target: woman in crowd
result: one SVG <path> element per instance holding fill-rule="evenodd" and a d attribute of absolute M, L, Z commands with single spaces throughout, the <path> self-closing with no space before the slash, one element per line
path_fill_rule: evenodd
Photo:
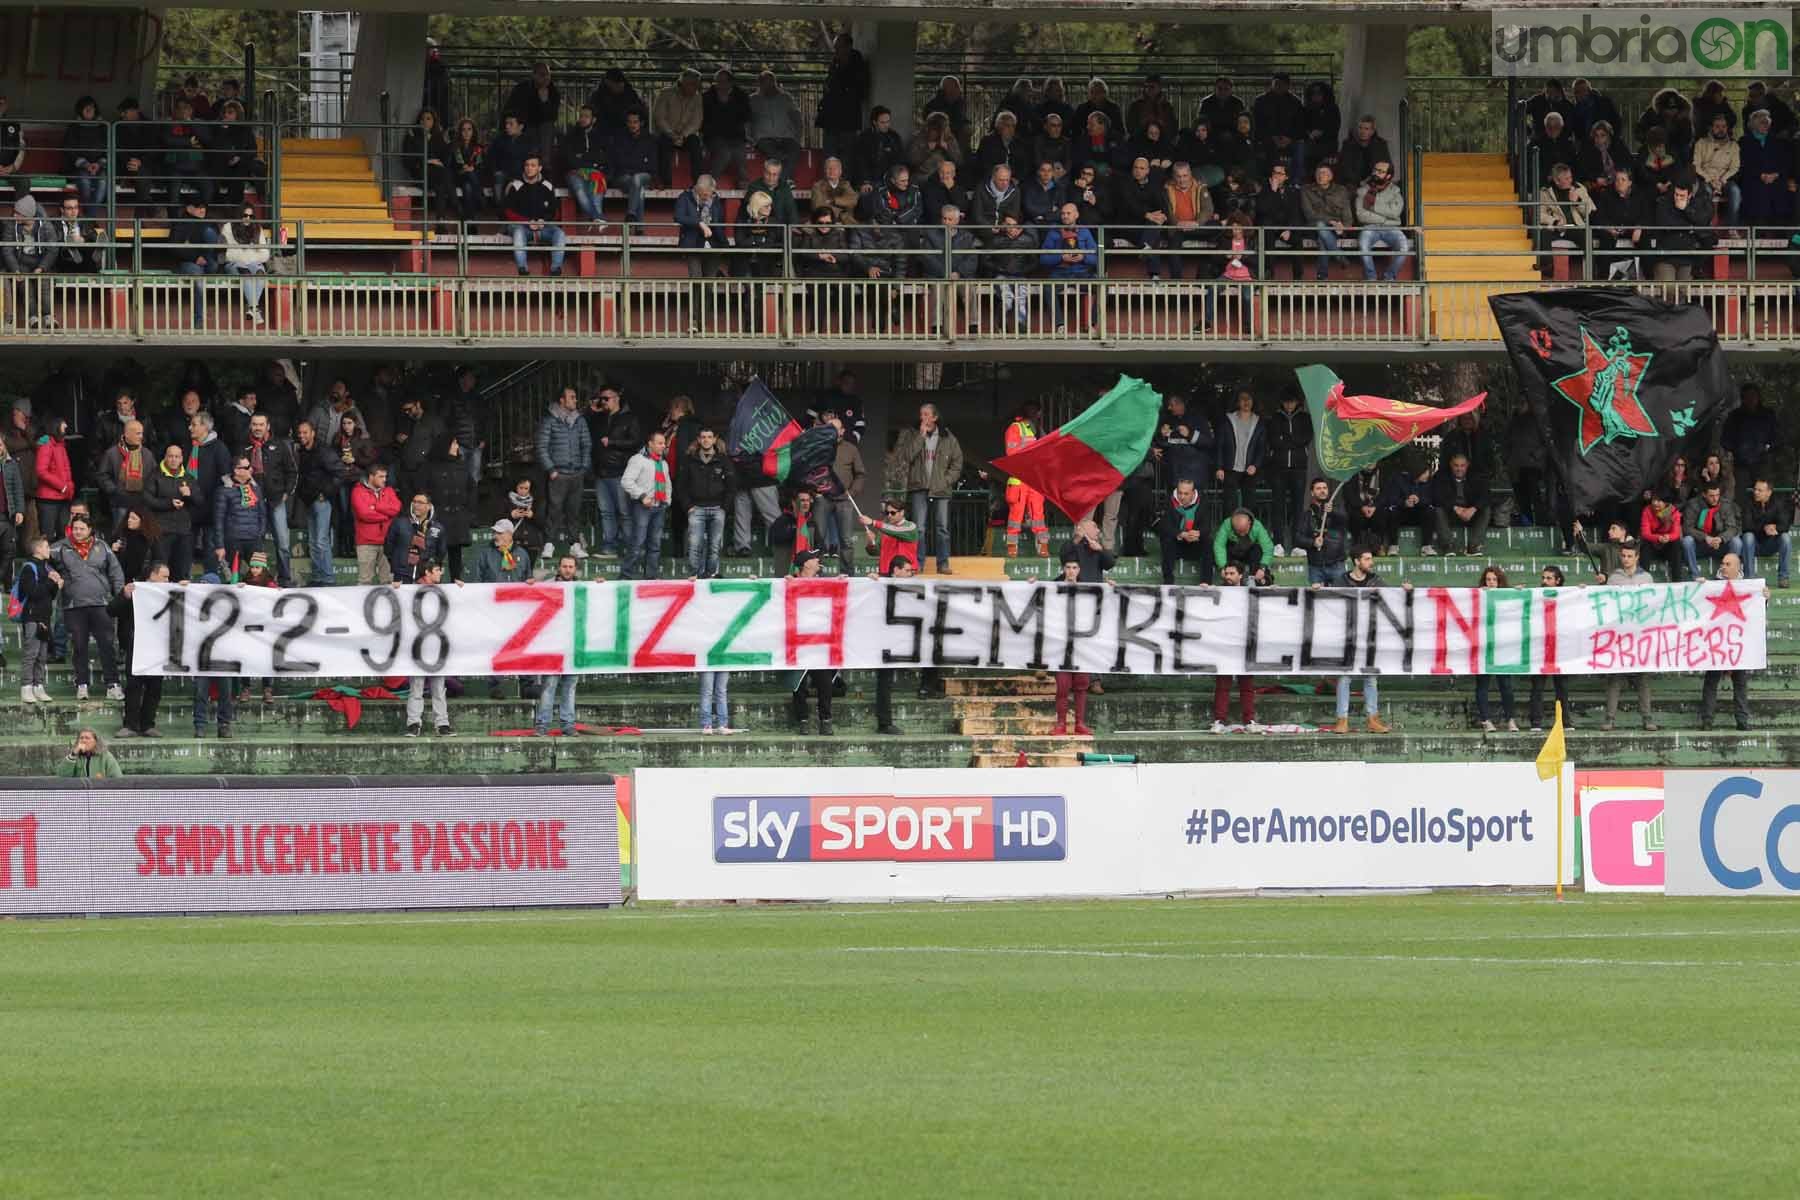
<path fill-rule="evenodd" d="M 1501 712 L 1508 732 L 1519 732 L 1514 713 L 1515 698 L 1512 677 L 1506 674 L 1478 674 L 1475 681 L 1475 698 L 1477 718 L 1484 732 L 1493 733 L 1498 730 L 1491 716 L 1489 697 L 1490 685 L 1497 681 L 1500 696 Z M 1483 570 L 1478 587 L 1482 589 L 1505 588 L 1509 586 L 1501 568 L 1490 566 Z"/>
<path fill-rule="evenodd" d="M 483 178 L 486 172 L 486 146 L 479 140 L 477 126 L 473 120 L 465 117 L 458 122 L 455 139 L 451 145 L 449 163 L 454 180 L 461 219 L 466 223 L 479 220 L 483 202 Z"/>
<path fill-rule="evenodd" d="M 246 205 L 242 211 L 240 220 L 222 223 L 224 249 L 224 272 L 241 277 L 246 319 L 259 326 L 265 322 L 262 303 L 266 287 L 266 275 L 271 256 L 268 227 L 257 223 L 254 207 Z"/>
<path fill-rule="evenodd" d="M 160 561 L 161 528 L 149 510 L 147 498 L 142 494 L 128 499 L 125 509 L 117 515 L 111 546 L 128 581 L 143 579 L 149 562 Z"/>
<path fill-rule="evenodd" d="M 108 780 L 124 778 L 124 773 L 116 758 L 106 746 L 99 734 L 91 727 L 84 727 L 79 731 L 69 752 L 60 765 L 57 773 L 59 777 Z"/>
<path fill-rule="evenodd" d="M 360 409 L 352 408 L 340 415 L 338 432 L 330 441 L 342 467 L 342 480 L 339 490 L 334 524 L 339 542 L 337 553 L 340 558 L 355 556 L 354 537 L 355 523 L 350 502 L 353 489 L 369 468 L 378 461 L 379 455 L 365 428 Z"/>
<path fill-rule="evenodd" d="M 53 540 L 63 537 L 75 491 L 70 458 L 66 441 L 68 424 L 64 418 L 53 416 L 46 422 L 46 431 L 37 441 L 34 465 L 36 482 L 35 495 L 37 502 L 40 529 Z"/>
<path fill-rule="evenodd" d="M 457 189 L 453 178 L 451 148 L 438 114 L 432 108 L 423 108 L 418 113 L 415 126 L 408 131 L 402 145 L 402 172 L 424 188 L 425 196 L 422 208 L 430 216 L 447 225 L 455 220 Z"/>

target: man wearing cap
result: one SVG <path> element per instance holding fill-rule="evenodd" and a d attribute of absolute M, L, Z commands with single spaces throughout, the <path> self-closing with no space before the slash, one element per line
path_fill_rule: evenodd
<path fill-rule="evenodd" d="M 540 737 L 548 736 L 549 723 L 553 715 L 558 719 L 563 737 L 577 737 L 575 714 L 578 674 L 570 673 L 541 676 L 539 696 L 534 719 L 534 733 Z M 558 560 L 553 581 L 567 589 L 577 581 L 578 560 L 566 553 Z"/>
<path fill-rule="evenodd" d="M 789 672 L 788 679 L 792 692 L 791 713 L 797 732 L 804 732 L 806 720 L 806 700 L 809 683 L 816 694 L 817 728 L 819 736 L 833 736 L 832 711 L 833 678 L 837 673 L 833 668 L 814 668 Z M 816 578 L 821 574 L 823 555 L 821 551 L 807 548 L 794 556 L 794 577 L 804 579 Z"/>
<path fill-rule="evenodd" d="M 10 275 L 42 275 L 51 269 L 55 253 L 56 229 L 41 214 L 36 199 L 28 193 L 17 198 L 12 204 L 13 218 L 5 225 L 4 242 L 0 244 L 0 263 Z M 25 314 L 27 328 L 35 328 L 42 322 L 49 328 L 55 327 L 50 311 L 48 288 L 39 279 L 20 285 L 15 293 Z"/>
<path fill-rule="evenodd" d="M 531 575 L 532 565 L 529 553 L 514 542 L 515 526 L 512 520 L 502 518 L 492 525 L 493 539 L 489 544 L 482 547 L 476 556 L 471 582 L 482 583 L 530 584 L 534 582 Z M 495 678 L 490 683 L 490 698 L 503 698 L 503 679 Z M 520 696 L 530 696 L 531 679 L 522 675 L 519 680 Z"/>

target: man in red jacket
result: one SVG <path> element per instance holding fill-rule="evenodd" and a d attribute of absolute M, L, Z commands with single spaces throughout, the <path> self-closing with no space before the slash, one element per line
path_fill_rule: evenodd
<path fill-rule="evenodd" d="M 401 511 L 401 502 L 398 491 L 387 486 L 387 467 L 377 464 L 368 469 L 363 480 L 354 486 L 351 495 L 359 585 L 392 583 L 392 572 L 384 548 L 390 526 Z"/>

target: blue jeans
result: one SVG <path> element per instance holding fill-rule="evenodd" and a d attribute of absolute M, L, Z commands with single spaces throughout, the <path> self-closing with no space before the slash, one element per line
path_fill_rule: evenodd
<path fill-rule="evenodd" d="M 555 714 L 565 735 L 575 735 L 575 707 L 578 676 L 573 674 L 560 675 L 549 675 L 542 677 L 539 696 L 535 714 L 535 730 L 541 734 L 547 729 L 551 716 Z"/>
<path fill-rule="evenodd" d="M 714 728 L 723 729 L 729 728 L 728 695 L 729 671 L 711 671 L 700 673 L 700 724 L 703 731 Z"/>
<path fill-rule="evenodd" d="M 621 567 L 621 578 L 641 578 L 650 579 L 658 577 L 660 565 L 660 546 L 666 506 L 647 507 L 637 502 L 632 502 L 629 509 L 629 522 L 630 532 Z M 643 569 L 640 575 L 638 569 L 641 563 Z"/>
<path fill-rule="evenodd" d="M 1385 249 L 1393 252 L 1385 278 L 1390 282 L 1396 278 L 1399 269 L 1409 251 L 1409 241 L 1400 229 L 1391 227 L 1365 227 L 1359 231 L 1358 242 L 1361 253 L 1365 280 L 1374 280 L 1378 277 L 1372 250 Z"/>
<path fill-rule="evenodd" d="M 551 246 L 551 270 L 558 273 L 562 269 L 565 253 L 565 234 L 558 225 L 547 224 L 535 230 L 525 223 L 511 224 L 515 266 L 521 273 L 527 270 L 527 246 Z"/>
<path fill-rule="evenodd" d="M 568 191 L 582 217 L 592 223 L 602 220 L 604 195 L 595 191 L 587 172 L 568 171 L 565 177 Z"/>
<path fill-rule="evenodd" d="M 1361 679 L 1365 713 L 1370 716 L 1379 715 L 1379 700 L 1378 677 L 1374 675 L 1362 675 Z M 1351 707 L 1352 676 L 1344 675 L 1338 677 L 1336 687 L 1336 717 L 1347 718 Z"/>
<path fill-rule="evenodd" d="M 260 309 L 266 285 L 266 268 L 261 264 L 225 264 L 223 270 L 227 273 L 242 277 L 242 287 L 246 308 L 251 309 Z"/>
<path fill-rule="evenodd" d="M 291 539 L 287 499 L 284 497 L 269 503 L 267 508 L 269 531 L 275 543 L 277 559 L 277 579 L 282 587 L 292 586 L 291 569 Z"/>
<path fill-rule="evenodd" d="M 103 169 L 100 174 L 89 174 L 84 170 L 76 172 L 73 177 L 75 187 L 84 214 L 90 214 L 94 208 L 105 205 L 110 192 L 110 182 Z"/>
<path fill-rule="evenodd" d="M 220 727 L 229 726 L 235 718 L 234 691 L 237 680 L 231 677 L 203 678 L 196 679 L 196 688 L 192 707 L 193 723 L 197 736 L 202 733 L 210 722 L 210 713 L 213 707 L 209 697 L 209 691 L 214 683 L 218 685 L 217 718 Z"/>
<path fill-rule="evenodd" d="M 690 574 L 697 578 L 712 578 L 718 575 L 725 523 L 724 511 L 719 505 L 694 506 L 688 513 L 687 538 L 687 555 Z"/>
<path fill-rule="evenodd" d="M 1502 718 L 1509 721 L 1514 719 L 1514 690 L 1512 677 L 1507 675 L 1484 675 L 1476 676 L 1475 696 L 1477 715 L 1478 719 L 1485 722 L 1491 719 L 1489 696 L 1490 683 L 1497 683 L 1499 688 Z"/>
<path fill-rule="evenodd" d="M 1726 181 L 1724 188 L 1725 210 L 1724 225 L 1728 227 L 1736 227 L 1742 205 L 1742 190 L 1736 179 Z"/>
<path fill-rule="evenodd" d="M 1342 585 L 1346 572 L 1343 562 L 1326 565 L 1314 565 L 1309 563 L 1307 568 L 1309 585 L 1337 586 Z"/>
<path fill-rule="evenodd" d="M 1704 547 L 1697 537 L 1689 535 L 1684 535 L 1681 544 L 1689 580 L 1697 578 L 1700 572 L 1699 560 L 1702 553 L 1715 568 L 1724 555 L 1739 552 L 1740 538 L 1722 539 L 1718 548 Z"/>
<path fill-rule="evenodd" d="M 621 477 L 602 477 L 596 480 L 595 492 L 600 519 L 600 554 L 616 554 L 620 552 L 624 538 L 626 518 L 626 499 L 622 490 Z"/>
<path fill-rule="evenodd" d="M 332 553 L 332 523 L 334 506 L 330 497 L 322 497 L 310 503 L 309 546 L 312 563 L 312 571 L 309 586 L 332 586 L 335 582 L 335 577 Z"/>
<path fill-rule="evenodd" d="M 1329 271 L 1329 256 L 1340 249 L 1339 235 L 1327 225 L 1318 223 L 1315 227 L 1315 235 L 1319 243 L 1320 252 L 1315 261 L 1315 279 L 1322 280 L 1327 278 Z"/>
<path fill-rule="evenodd" d="M 1757 555 L 1778 555 L 1778 579 L 1784 581 L 1790 578 L 1790 557 L 1791 533 L 1785 532 L 1772 536 L 1745 532 L 1739 539 L 1745 576 L 1757 576 Z"/>
<path fill-rule="evenodd" d="M 919 530 L 921 565 L 930 554 L 934 543 L 940 571 L 947 570 L 950 564 L 949 499 L 930 498 L 926 490 L 909 491 L 908 500 L 911 518 Z M 932 524 L 927 525 L 928 510 Z"/>
<path fill-rule="evenodd" d="M 184 260 L 176 265 L 176 273 L 194 278 L 193 291 L 193 321 L 197 328 L 204 322 L 204 285 L 201 281 L 202 277 L 216 273 L 218 268 L 216 252 L 210 251 L 201 251 L 190 248 L 177 251 L 184 256 Z M 209 225 L 204 228 L 202 242 L 208 246 L 217 246 L 223 241 L 217 229 Z"/>
<path fill-rule="evenodd" d="M 647 173 L 638 172 L 624 174 L 611 181 L 621 187 L 626 193 L 626 219 L 629 223 L 642 224 L 645 216 L 645 192 L 653 178 Z"/>

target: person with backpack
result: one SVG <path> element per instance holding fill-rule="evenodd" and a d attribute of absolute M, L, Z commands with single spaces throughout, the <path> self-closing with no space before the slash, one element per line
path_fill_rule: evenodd
<path fill-rule="evenodd" d="M 23 703 L 48 703 L 51 698 L 45 687 L 55 603 L 63 582 L 61 576 L 50 563 L 49 539 L 40 535 L 31 540 L 26 560 L 21 565 L 11 590 L 9 610 L 21 627 L 22 656 L 20 697 Z"/>

